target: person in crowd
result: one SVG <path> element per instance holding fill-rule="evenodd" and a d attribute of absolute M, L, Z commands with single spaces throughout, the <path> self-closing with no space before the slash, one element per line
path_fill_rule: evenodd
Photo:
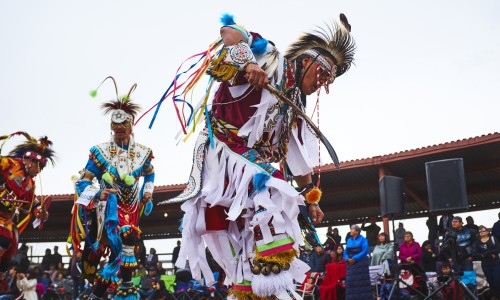
<path fill-rule="evenodd" d="M 478 226 L 479 238 L 473 245 L 473 257 L 476 259 L 481 260 L 481 265 L 490 289 L 490 295 L 495 298 L 500 300 L 500 240 L 490 234 L 489 230 L 484 225 Z"/>
<path fill-rule="evenodd" d="M 141 278 L 140 285 L 141 287 L 139 291 L 139 294 L 147 300 L 149 300 L 153 299 L 155 292 L 156 283 L 158 282 L 160 278 L 157 274 L 157 270 L 155 266 L 151 266 L 149 267 L 148 268 L 148 273 L 145 277 Z"/>
<path fill-rule="evenodd" d="M 72 209 L 73 216 L 70 231 L 73 251 L 82 253 L 84 276 L 95 282 L 93 288 L 88 290 L 90 298 L 101 298 L 111 284 L 118 284 L 115 299 L 129 298 L 137 293 L 132 280 L 132 272 L 137 266 L 135 250 L 139 243 L 141 234 L 139 219 L 149 215 L 153 208 L 153 198 L 155 173 L 152 163 L 153 156 L 152 149 L 137 142 L 134 127 L 135 117 L 141 107 L 130 98 L 138 85 L 134 84 L 124 96 L 119 95 L 115 79 L 108 75 L 100 85 L 109 79 L 114 83 L 116 98 L 101 105 L 104 113 L 111 115 L 106 131 L 110 136 L 109 140 L 91 147 L 86 165 L 80 172 L 80 176 L 74 180 L 75 194 L 83 201 L 76 201 Z M 110 260 L 103 269 L 96 268 L 108 248 Z M 89 229 L 81 224 L 92 224 Z M 98 91 L 93 91 L 91 95 L 96 96 Z M 121 279 L 116 276 L 119 270 Z M 156 268 L 156 261 L 151 265 Z"/>
<path fill-rule="evenodd" d="M 147 268 L 152 267 L 156 268 L 158 261 L 158 256 L 155 248 L 150 248 L 150 252 L 147 256 L 146 261 L 146 266 Z"/>
<path fill-rule="evenodd" d="M 437 250 L 437 242 L 439 238 L 439 225 L 437 221 L 437 217 L 434 215 L 430 214 L 426 222 L 426 225 L 428 229 L 428 240 L 430 244 L 433 251 L 436 252 Z"/>
<path fill-rule="evenodd" d="M 62 257 L 60 253 L 58 251 L 58 246 L 54 246 L 53 251 L 52 258 L 51 262 L 55 265 L 57 270 L 59 270 L 60 264 L 62 264 Z"/>
<path fill-rule="evenodd" d="M 17 273 L 17 283 L 16 283 L 18 288 L 21 292 L 24 300 L 38 300 L 38 296 L 36 290 L 37 281 L 33 273 L 29 272 L 30 273 Z"/>
<path fill-rule="evenodd" d="M 449 246 L 443 253 L 452 266 L 458 270 L 463 271 L 472 271 L 473 269 L 472 246 L 475 241 L 475 237 L 471 231 L 467 228 L 463 226 L 462 218 L 458 216 L 454 216 L 452 220 L 452 228 L 445 237 L 445 241 L 443 245 L 448 242 Z M 456 266 L 459 265 L 460 269 Z"/>
<path fill-rule="evenodd" d="M 362 223 L 361 229 L 366 232 L 366 239 L 368 240 L 369 248 L 369 254 L 371 255 L 372 252 L 378 242 L 378 235 L 381 229 L 376 223 L 376 218 L 374 217 L 370 217 L 370 224 L 369 226 L 365 226 L 365 222 Z"/>
<path fill-rule="evenodd" d="M 52 282 L 50 278 L 50 275 L 48 271 L 44 272 L 43 273 L 40 280 L 38 282 L 42 284 L 44 286 L 44 290 L 48 290 L 49 286 L 53 283 Z"/>
<path fill-rule="evenodd" d="M 12 265 L 9 269 L 8 273 L 1 273 L 0 274 L 4 274 L 4 278 L 0 277 L 0 284 L 1 282 L 2 284 L 2 290 L 0 294 L 3 298 L 2 299 L 18 299 L 21 293 L 17 285 L 17 275 L 19 270 L 18 266 L 14 265 Z"/>
<path fill-rule="evenodd" d="M 324 244 L 324 247 L 325 251 L 334 251 L 341 242 L 341 237 L 339 234 L 338 228 L 335 228 L 329 227 L 327 234 L 327 238 Z"/>
<path fill-rule="evenodd" d="M 174 270 L 174 275 L 177 270 L 179 268 L 175 265 L 179 256 L 180 247 L 181 245 L 181 241 L 179 240 L 178 239 L 176 247 L 174 247 L 172 254 L 172 262 Z"/>
<path fill-rule="evenodd" d="M 165 282 L 161 280 L 159 280 L 156 284 L 156 289 L 154 293 L 153 300 L 164 300 L 171 299 L 171 296 L 169 292 L 166 288 Z"/>
<path fill-rule="evenodd" d="M 53 287 L 57 295 L 69 294 L 71 293 L 71 289 L 70 291 L 69 288 L 68 280 L 65 278 L 63 273 L 58 271 L 55 279 L 52 283 Z"/>
<path fill-rule="evenodd" d="M 345 239 L 345 240 L 347 244 L 347 240 L 351 238 L 351 231 L 349 230 L 346 234 Z M 349 224 L 349 227 L 350 229 L 352 225 L 356 225 L 354 224 Z"/>
<path fill-rule="evenodd" d="M 384 264 L 384 274 L 390 274 L 390 268 L 393 260 L 395 256 L 394 253 L 394 243 L 390 242 L 388 234 L 383 232 L 378 235 L 378 242 L 374 249 L 372 253 L 371 266 L 374 266 Z"/>
<path fill-rule="evenodd" d="M 306 246 L 306 247 L 301 248 L 300 251 L 299 259 L 305 263 L 312 269 L 313 267 L 314 262 L 313 259 L 313 254 L 311 250 L 311 249 Z"/>
<path fill-rule="evenodd" d="M 40 265 L 38 264 L 33 267 L 33 271 L 38 281 L 39 280 L 43 277 L 42 276 L 43 272 Z"/>
<path fill-rule="evenodd" d="M 167 269 L 163 268 L 163 263 L 160 261 L 158 261 L 157 264 L 157 271 L 158 275 L 166 275 L 166 270 Z"/>
<path fill-rule="evenodd" d="M 45 251 L 45 255 L 43 256 L 41 264 L 43 271 L 48 271 L 53 260 L 52 256 L 51 249 L 47 248 Z"/>
<path fill-rule="evenodd" d="M 474 236 L 476 236 L 478 235 L 479 227 L 474 222 L 474 218 L 473 220 L 472 216 L 467 216 L 466 219 L 466 224 L 463 226 L 469 229 Z"/>
<path fill-rule="evenodd" d="M 491 231 L 491 235 L 495 237 L 499 240 L 500 240 L 500 213 L 499 211 L 498 216 L 499 220 L 496 221 L 493 226 Z"/>
<path fill-rule="evenodd" d="M 439 221 L 439 235 L 443 237 L 447 234 L 450 229 L 451 231 L 452 226 L 452 222 L 453 218 L 454 217 L 452 213 L 447 213 L 443 215 L 442 215 Z"/>
<path fill-rule="evenodd" d="M 331 258 L 329 254 L 327 254 L 325 250 L 319 245 L 318 245 L 314 247 L 314 252 L 312 256 L 313 264 L 312 268 L 311 266 L 311 271 L 314 272 L 325 272 L 326 270 L 326 264 L 330 263 L 331 262 Z"/>
<path fill-rule="evenodd" d="M 139 262 L 138 265 L 137 269 L 136 270 L 136 276 L 140 276 L 142 278 L 146 276 L 147 275 L 147 271 L 143 264 Z"/>
<path fill-rule="evenodd" d="M 27 272 L 30 265 L 30 261 L 26 252 L 21 252 L 20 256 L 20 260 L 19 267 L 21 273 L 25 273 Z"/>
<path fill-rule="evenodd" d="M 402 222 L 399 222 L 398 227 L 395 231 L 395 235 L 394 239 L 397 244 L 397 248 L 398 246 L 404 243 L 404 236 L 406 232 L 406 230 Z"/>
<path fill-rule="evenodd" d="M 425 272 L 436 272 L 436 265 L 438 257 L 436 253 L 434 251 L 432 247 L 432 243 L 428 240 L 426 240 L 422 245 L 422 266 Z"/>
<path fill-rule="evenodd" d="M 414 240 L 412 232 L 406 231 L 404 238 L 404 243 L 399 246 L 399 258 L 401 262 L 401 267 L 404 268 L 409 269 L 412 274 L 416 276 L 417 275 L 422 275 L 424 272 L 421 266 L 422 250 L 420 244 Z"/>
<path fill-rule="evenodd" d="M 351 225 L 351 238 L 347 241 L 344 253 L 344 258 L 347 262 L 346 283 L 346 300 L 357 299 L 371 299 L 372 297 L 369 272 L 369 260 L 368 256 L 369 248 L 367 239 L 360 235 L 361 229 L 358 225 Z"/>
<path fill-rule="evenodd" d="M 335 251 L 336 255 L 336 256 L 335 260 L 332 260 L 332 262 L 337 263 L 344 263 L 346 262 L 344 258 L 344 247 L 340 244 L 339 244 Z"/>
<path fill-rule="evenodd" d="M 72 298 L 75 299 L 84 291 L 85 281 L 81 276 L 83 267 L 82 253 L 81 252 L 77 252 L 74 257 L 74 261 L 71 265 L 70 263 L 71 278 L 73 283 L 72 292 Z"/>
<path fill-rule="evenodd" d="M 463 299 L 463 290 L 461 286 L 457 286 L 457 281 L 451 281 L 449 285 L 442 287 L 436 295 L 440 299 Z M 442 276 L 438 277 L 440 279 L 434 288 L 438 288 L 447 282 L 452 275 L 453 277 L 452 271 L 452 267 L 449 262 L 444 262 L 441 266 L 441 272 Z"/>

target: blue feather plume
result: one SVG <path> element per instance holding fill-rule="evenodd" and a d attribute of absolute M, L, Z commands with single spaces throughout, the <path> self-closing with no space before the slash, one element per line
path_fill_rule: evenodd
<path fill-rule="evenodd" d="M 267 173 L 263 172 L 262 172 L 254 175 L 253 180 L 253 185 L 257 192 L 258 194 L 266 189 L 266 183 L 270 178 L 270 177 Z"/>
<path fill-rule="evenodd" d="M 261 38 L 256 38 L 252 43 L 251 48 L 252 52 L 256 55 L 261 55 L 265 53 L 267 49 L 268 41 L 267 39 Z"/>
<path fill-rule="evenodd" d="M 225 14 L 224 13 L 220 19 L 221 23 L 225 26 L 236 24 L 234 20 L 234 16 L 230 14 L 226 13 Z"/>

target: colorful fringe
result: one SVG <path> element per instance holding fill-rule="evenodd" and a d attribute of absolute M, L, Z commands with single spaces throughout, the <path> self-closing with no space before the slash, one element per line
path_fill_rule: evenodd
<path fill-rule="evenodd" d="M 138 227 L 130 225 L 125 225 L 120 228 L 120 230 L 122 235 L 124 239 L 128 238 L 131 233 L 134 232 L 137 237 L 138 238 L 139 238 L 142 232 Z"/>

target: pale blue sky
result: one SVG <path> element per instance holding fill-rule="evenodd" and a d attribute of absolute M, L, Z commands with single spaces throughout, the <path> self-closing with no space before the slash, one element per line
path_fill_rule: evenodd
<path fill-rule="evenodd" d="M 43 170 L 43 193 L 54 194 L 73 193 L 70 176 L 84 167 L 91 146 L 109 139 L 109 117 L 102 116 L 99 107 L 102 102 L 113 97 L 113 88 L 109 85 L 103 87 L 96 100 L 87 95 L 108 75 L 115 75 L 121 93 L 126 93 L 134 82 L 139 83 L 133 98 L 146 109 L 154 104 L 169 85 L 179 64 L 187 57 L 202 50 L 218 36 L 220 15 L 225 12 L 234 14 L 237 22 L 273 41 L 282 51 L 303 32 L 345 13 L 350 21 L 358 49 L 353 68 L 335 82 L 329 95 L 321 98 L 321 129 L 332 143 L 342 161 L 381 155 L 494 132 L 499 129 L 500 93 L 498 86 L 500 79 L 500 2 L 496 1 L 279 1 L 101 1 L 0 1 L 0 89 L 2 93 L 1 135 L 23 129 L 36 136 L 48 135 L 59 155 L 56 167 Z M 157 186 L 186 182 L 191 166 L 192 139 L 187 144 L 175 145 L 174 136 L 179 129 L 171 103 L 167 101 L 162 108 L 154 128 L 148 131 L 149 116 L 135 128 L 137 141 L 154 148 Z"/>

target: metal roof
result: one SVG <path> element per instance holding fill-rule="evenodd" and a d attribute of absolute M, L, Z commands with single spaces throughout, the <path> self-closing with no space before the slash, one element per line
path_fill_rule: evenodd
<path fill-rule="evenodd" d="M 428 216 L 428 200 L 425 169 L 425 162 L 454 158 L 462 158 L 464 162 L 469 211 L 486 210 L 500 207 L 500 132 L 486 135 L 368 158 L 341 162 L 340 169 L 336 170 L 334 165 L 330 164 L 321 167 L 321 184 L 323 192 L 321 206 L 325 214 L 324 226 L 359 223 L 368 217 L 380 215 L 379 178 L 384 175 L 403 177 L 405 192 L 407 196 L 404 219 Z M 42 231 L 35 230 L 29 226 L 22 235 L 22 241 L 65 241 L 69 232 L 73 195 L 52 195 L 52 205 L 49 210 L 50 216 Z M 178 237 L 181 216 L 180 204 L 155 206 L 151 215 L 141 219 L 140 226 L 145 239 Z M 159 202 L 174 197 L 184 189 L 185 184 L 175 184 L 155 187 L 154 202 Z"/>

